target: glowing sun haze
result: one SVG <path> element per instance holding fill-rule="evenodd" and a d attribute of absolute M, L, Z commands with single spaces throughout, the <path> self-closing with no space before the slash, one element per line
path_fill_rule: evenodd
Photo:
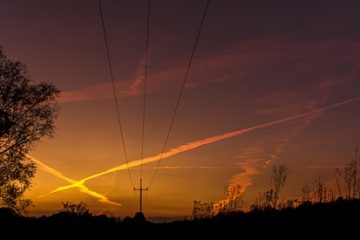
<path fill-rule="evenodd" d="M 229 184 L 241 184 L 244 188 L 244 201 L 250 205 L 257 195 L 268 188 L 272 163 L 286 163 L 290 171 L 284 194 L 287 198 L 298 197 L 304 183 L 313 180 L 320 172 L 325 181 L 332 181 L 335 167 L 342 166 L 351 160 L 356 145 L 360 145 L 360 75 L 360 28 L 359 1 L 267 1 L 245 1 L 226 0 L 210 2 L 209 10 L 173 130 L 157 176 L 149 191 L 144 193 L 144 211 L 147 216 L 179 217 L 191 215 L 193 200 L 220 201 L 224 199 L 224 187 Z M 59 210 L 61 201 L 84 201 L 93 212 L 124 216 L 134 214 L 138 207 L 138 192 L 133 192 L 125 164 L 108 70 L 97 1 L 47 1 L 43 0 L 19 1 L 4 0 L 0 4 L 2 11 L 0 18 L 1 44 L 9 57 L 24 62 L 33 80 L 51 82 L 62 90 L 59 100 L 61 110 L 56 126 L 55 139 L 44 139 L 30 155 L 36 159 L 38 168 L 32 189 L 25 195 L 33 200 L 35 207 L 29 211 L 33 214 L 47 214 Z M 152 1 L 150 37 L 150 59 L 146 113 L 143 177 L 145 188 L 149 183 L 156 167 L 178 93 L 188 62 L 205 1 L 160 1 Z M 102 0 L 108 35 L 130 168 L 136 186 L 138 184 L 141 142 L 144 60 L 146 29 L 146 1 L 122 1 Z"/>

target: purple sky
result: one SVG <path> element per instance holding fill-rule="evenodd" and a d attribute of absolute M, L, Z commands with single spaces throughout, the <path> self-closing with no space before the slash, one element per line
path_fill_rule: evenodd
<path fill-rule="evenodd" d="M 168 148 L 290 116 L 360 96 L 359 64 L 360 56 L 360 1 L 217 1 L 213 0 L 210 4 L 205 24 Z M 80 179 L 99 171 L 124 163 L 115 114 L 97 1 L 34 1 L 5 0 L 0 3 L 0 23 L 1 35 L 0 42 L 9 58 L 20 60 L 27 65 L 30 76 L 36 81 L 48 81 L 59 87 L 63 92 L 59 100 L 62 109 L 57 122 L 57 133 L 54 139 L 42 141 L 32 155 L 72 179 Z M 355 102 L 331 110 L 208 145 L 164 160 L 158 176 L 145 201 L 145 211 L 152 216 L 176 216 L 191 215 L 192 200 L 218 201 L 222 199 L 224 186 L 230 184 L 241 184 L 245 187 L 244 198 L 250 205 L 258 193 L 269 188 L 269 176 L 272 164 L 285 162 L 291 171 L 284 194 L 288 197 L 298 197 L 302 185 L 322 173 L 325 182 L 331 183 L 335 166 L 342 166 L 350 160 L 360 137 L 360 104 Z M 205 3 L 205 1 L 175 1 L 153 0 L 152 4 L 150 38 L 149 94 L 145 127 L 145 156 L 157 155 L 161 149 L 179 88 L 182 81 Z M 118 1 L 102 0 L 126 141 L 130 160 L 138 159 L 140 154 L 143 79 L 146 27 L 146 1 Z M 85 201 L 94 212 L 104 212 L 122 216 L 133 213 L 138 206 L 125 171 L 91 180 L 86 186 L 124 205 L 120 207 L 109 206 L 74 189 L 38 198 L 57 187 L 67 184 L 39 167 L 33 186 L 28 195 L 35 203 L 34 213 L 48 213 L 60 208 L 60 201 Z M 149 181 L 156 165 L 149 164 L 144 169 L 144 182 Z M 138 178 L 138 169 L 132 169 L 134 177 Z"/>

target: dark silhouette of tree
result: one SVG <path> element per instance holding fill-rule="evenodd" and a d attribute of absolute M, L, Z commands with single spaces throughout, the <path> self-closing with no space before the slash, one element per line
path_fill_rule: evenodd
<path fill-rule="evenodd" d="M 334 191 L 330 188 L 322 181 L 321 174 L 319 174 L 319 176 L 311 183 L 305 183 L 305 184 L 302 188 L 302 202 L 305 203 L 316 203 L 329 202 L 333 202 L 337 199 L 336 198 Z"/>
<path fill-rule="evenodd" d="M 242 186 L 239 184 L 235 184 L 237 185 L 229 185 L 225 187 L 225 189 L 224 193 L 226 198 L 225 203 L 220 210 L 220 212 L 233 212 L 241 210 L 242 206 L 243 206 L 242 195 Z"/>
<path fill-rule="evenodd" d="M 336 168 L 335 172 L 336 188 L 337 186 L 338 196 L 340 197 L 344 196 L 343 195 L 341 183 L 341 177 L 342 173 L 340 169 L 338 168 Z"/>
<path fill-rule="evenodd" d="M 304 186 L 302 188 L 302 201 L 305 202 L 313 202 L 315 198 L 314 188 L 313 188 L 312 184 L 311 184 L 307 182 L 306 182 Z"/>
<path fill-rule="evenodd" d="M 63 213 L 68 214 L 74 216 L 90 216 L 91 214 L 91 213 L 87 206 L 84 202 L 75 203 L 67 201 L 68 202 L 62 202 L 62 207 L 59 213 Z"/>
<path fill-rule="evenodd" d="M 266 191 L 262 194 L 256 198 L 255 202 L 251 207 L 251 209 L 262 209 L 262 210 L 270 208 L 276 208 L 283 204 L 278 204 L 279 198 L 280 198 L 280 194 L 282 191 L 285 185 L 288 172 L 289 172 L 285 164 L 281 163 L 283 164 L 276 165 L 274 165 L 272 170 L 271 183 L 270 189 Z"/>
<path fill-rule="evenodd" d="M 275 207 L 276 209 L 280 194 L 283 189 L 285 185 L 288 172 L 289 172 L 285 164 L 281 163 L 283 164 L 275 165 L 273 167 L 272 179 L 273 189 L 273 197 L 272 202 L 274 209 Z"/>
<path fill-rule="evenodd" d="M 360 186 L 359 165 L 360 158 L 359 154 L 358 147 L 356 147 L 355 152 L 355 157 L 348 163 L 346 167 L 342 168 L 337 168 L 335 172 L 337 187 L 339 195 L 339 197 L 342 197 L 342 193 L 344 193 L 346 198 L 348 199 L 355 198 L 359 198 L 360 196 Z"/>
<path fill-rule="evenodd" d="M 280 194 L 283 189 L 284 188 L 288 172 L 288 170 L 285 164 L 281 164 L 277 165 L 275 164 L 272 169 L 271 184 L 272 184 L 270 189 L 264 193 L 263 204 L 265 205 L 262 207 L 268 207 L 277 208 L 278 206 L 278 202 L 280 195 Z"/>
<path fill-rule="evenodd" d="M 316 196 L 317 203 L 318 202 L 326 202 L 327 200 L 327 189 L 323 182 L 322 183 L 321 174 L 319 174 L 319 175 L 315 182 Z"/>
<path fill-rule="evenodd" d="M 250 207 L 251 210 L 263 210 L 265 209 L 267 204 L 265 202 L 265 196 L 266 192 L 264 193 L 260 192 L 257 197 L 256 197 L 254 202 Z"/>
<path fill-rule="evenodd" d="M 216 203 L 210 202 L 204 202 L 195 200 L 194 202 L 192 215 L 194 219 L 199 219 L 208 218 L 214 216 L 219 213 L 229 213 L 236 212 L 242 210 L 243 205 L 242 194 L 242 187 L 239 183 L 235 185 L 230 185 L 226 186 L 224 191 L 225 199 L 220 201 Z"/>
<path fill-rule="evenodd" d="M 37 142 L 44 136 L 53 136 L 54 130 L 54 123 L 58 110 L 58 106 L 55 100 L 59 93 L 59 90 L 51 84 L 43 83 L 34 83 L 27 74 L 26 68 L 21 62 L 9 60 L 4 53 L 0 46 L 0 206 L 3 206 L 22 211 L 29 206 L 31 202 L 22 198 L 23 194 L 31 186 L 31 179 L 34 175 L 36 168 L 34 163 L 26 156 L 34 147 Z"/>

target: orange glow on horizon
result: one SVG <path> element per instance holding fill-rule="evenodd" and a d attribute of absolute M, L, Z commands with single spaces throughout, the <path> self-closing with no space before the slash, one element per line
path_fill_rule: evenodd
<path fill-rule="evenodd" d="M 325 111 L 347 104 L 359 101 L 360 97 L 356 97 L 351 99 L 307 112 L 299 114 L 273 121 L 242 129 L 219 135 L 195 141 L 190 142 L 169 150 L 163 154 L 163 159 L 168 158 L 177 154 L 201 147 L 202 146 L 219 141 L 244 134 L 255 130 L 272 126 L 282 123 L 301 118 Z M 47 172 L 70 183 L 69 185 L 59 187 L 49 193 L 50 194 L 74 188 L 78 188 L 78 190 L 89 195 L 99 199 L 102 202 L 120 206 L 121 204 L 113 202 L 104 196 L 100 194 L 90 190 L 84 185 L 86 181 L 111 173 L 127 169 L 127 167 L 131 168 L 139 166 L 142 164 L 146 164 L 159 161 L 162 153 L 159 154 L 139 160 L 134 160 L 128 164 L 124 164 L 99 172 L 77 181 L 70 179 L 66 177 L 58 171 L 46 165 L 33 157 L 29 156 Z M 245 178 L 246 182 L 243 187 L 243 192 L 251 183 L 249 177 L 257 173 L 256 170 L 252 169 Z"/>

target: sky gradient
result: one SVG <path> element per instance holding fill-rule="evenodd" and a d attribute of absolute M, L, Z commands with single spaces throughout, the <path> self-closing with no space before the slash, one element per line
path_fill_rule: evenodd
<path fill-rule="evenodd" d="M 212 201 L 216 202 L 224 199 L 224 187 L 229 184 L 242 184 L 245 203 L 251 204 L 257 195 L 269 187 L 271 165 L 285 162 L 290 171 L 284 195 L 289 198 L 299 197 L 303 183 L 312 181 L 321 173 L 324 181 L 331 185 L 336 167 L 343 166 L 353 157 L 355 146 L 360 144 L 360 102 L 354 101 L 321 111 L 319 109 L 360 97 L 360 31 L 358 27 L 360 20 L 358 1 L 250 1 L 212 0 L 210 4 L 206 20 L 167 150 L 171 151 L 179 148 L 185 151 L 165 158 L 150 191 L 144 193 L 144 211 L 147 216 L 181 217 L 191 215 L 193 200 Z M 59 100 L 61 110 L 56 125 L 56 138 L 43 140 L 30 155 L 47 165 L 39 165 L 33 186 L 27 195 L 36 205 L 30 212 L 34 214 L 49 214 L 59 209 L 62 201 L 84 201 L 93 212 L 124 216 L 133 214 L 138 208 L 138 193 L 133 191 L 126 169 L 88 180 L 85 185 L 49 194 L 53 190 L 105 170 L 125 164 L 108 70 L 97 1 L 4 1 L 0 2 L 2 13 L 0 17 L 1 42 L 9 58 L 24 61 L 33 80 L 51 82 L 62 90 Z M 148 83 L 149 96 L 146 111 L 144 156 L 149 158 L 160 153 L 200 21 L 205 1 L 173 1 L 153 0 L 152 4 L 150 38 L 150 61 Z M 146 1 L 120 1 L 102 0 L 115 78 L 129 161 L 138 160 L 141 152 L 142 98 L 146 28 Z M 305 113 L 309 114 L 259 128 L 188 150 L 184 149 L 217 137 L 295 116 Z M 157 163 L 143 165 L 144 185 L 148 185 Z M 139 168 L 135 166 L 130 170 L 137 185 Z"/>

